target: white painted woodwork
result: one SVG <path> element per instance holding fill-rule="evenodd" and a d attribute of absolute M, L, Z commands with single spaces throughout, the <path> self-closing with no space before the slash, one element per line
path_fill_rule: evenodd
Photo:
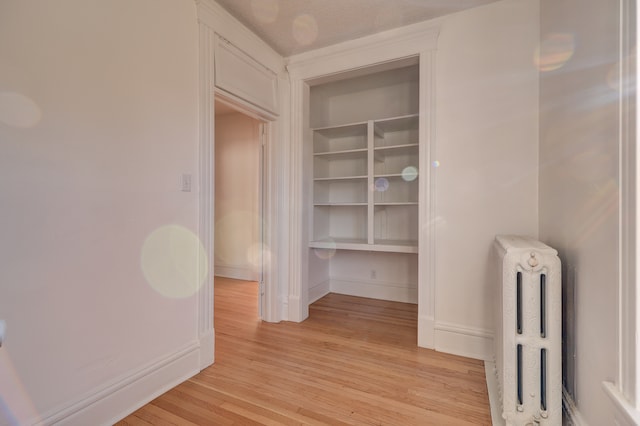
<path fill-rule="evenodd" d="M 288 300 L 283 299 L 282 294 L 285 290 L 290 266 L 284 253 L 288 253 L 290 237 L 286 231 L 288 225 L 289 205 L 287 189 L 289 145 L 288 129 L 290 105 L 276 101 L 279 108 L 279 117 L 235 95 L 215 87 L 214 51 L 215 38 L 219 36 L 224 38 L 259 64 L 277 75 L 277 99 L 287 99 L 289 95 L 289 83 L 285 72 L 283 58 L 212 0 L 196 0 L 197 12 L 201 34 L 207 34 L 204 43 L 201 36 L 200 51 L 199 95 L 200 105 L 200 180 L 204 186 L 200 196 L 200 237 L 212 264 L 214 259 L 213 218 L 214 197 L 212 188 L 214 171 L 213 164 L 214 139 L 213 134 L 213 106 L 216 93 L 222 99 L 245 114 L 265 121 L 264 178 L 264 237 L 265 253 L 263 273 L 264 286 L 263 311 L 263 321 L 277 322 L 288 318 Z M 213 342 L 213 285 L 203 288 L 199 295 L 199 304 L 202 308 L 199 312 L 201 328 L 210 327 L 211 342 Z M 213 344 L 206 346 L 212 350 L 210 358 L 213 362 Z"/>
<path fill-rule="evenodd" d="M 226 39 L 218 36 L 215 45 L 215 86 L 231 96 L 237 97 L 274 115 L 278 115 L 278 78 L 276 73 L 258 62 L 250 56 L 239 49 Z"/>
<path fill-rule="evenodd" d="M 260 158 L 261 143 L 260 136 L 260 122 L 243 114 L 237 112 L 221 115 L 216 113 L 215 148 L 215 276 L 254 281 L 258 281 L 261 268 L 261 244 L 260 227 L 261 217 L 260 204 L 261 171 Z"/>
<path fill-rule="evenodd" d="M 378 251 L 393 251 L 417 253 L 418 199 L 418 114 L 316 129 L 312 129 L 313 161 L 313 230 L 309 247 L 320 248 L 329 248 L 334 242 L 337 249 L 356 249 Z M 385 100 L 397 96 L 397 84 L 387 86 L 389 91 L 386 96 L 383 92 L 379 99 L 361 100 L 369 104 L 376 103 L 386 108 Z M 321 89 L 325 86 L 317 86 L 312 92 L 312 97 L 317 94 L 326 101 L 341 108 L 342 93 L 338 93 L 338 100 L 327 96 Z M 345 88 L 358 86 L 360 81 L 351 79 L 352 86 L 340 85 Z M 385 72 L 384 78 L 388 81 L 389 75 Z"/>
<path fill-rule="evenodd" d="M 399 31 L 392 31 L 295 56 L 289 59 L 288 69 L 291 75 L 292 87 L 292 156 L 291 199 L 293 204 L 304 206 L 292 217 L 291 262 L 289 303 L 298 303 L 299 309 L 289 309 L 291 320 L 304 320 L 309 297 L 315 297 L 330 288 L 330 276 L 339 277 L 329 267 L 335 256 L 329 262 L 326 258 L 334 250 L 307 249 L 315 223 L 310 220 L 313 201 L 310 197 L 311 177 L 302 171 L 313 169 L 310 128 L 335 127 L 349 123 L 366 122 L 368 130 L 372 120 L 417 113 L 419 107 L 427 107 L 418 117 L 418 142 L 424 146 L 418 153 L 418 168 L 429 171 L 424 175 L 418 175 L 417 219 L 428 223 L 433 212 L 430 201 L 433 194 L 431 169 L 425 165 L 430 163 L 435 144 L 433 139 L 435 110 L 433 102 L 435 91 L 433 75 L 436 71 L 433 50 L 438 33 L 438 24 L 429 23 L 407 27 Z M 433 235 L 428 227 L 422 227 L 422 232 L 417 232 L 418 247 L 424 247 L 418 255 L 420 267 L 417 273 L 418 297 L 410 296 L 414 304 L 420 297 L 425 302 L 419 305 L 418 341 L 422 346 L 433 347 L 435 296 L 432 266 L 435 254 Z M 336 215 L 348 214 L 357 221 L 356 229 L 349 230 L 356 238 L 341 242 L 344 248 L 355 248 L 363 242 L 369 243 L 369 237 L 363 230 L 373 236 L 374 222 L 368 218 L 373 217 L 374 209 L 367 201 L 367 205 L 340 206 L 344 211 Z M 340 82 L 350 77 L 361 78 L 363 94 L 350 97 L 343 93 L 340 106 L 332 114 L 325 101 L 331 93 L 317 95 L 310 101 L 310 90 L 325 83 L 332 84 L 336 93 L 341 93 Z M 399 92 L 404 101 L 398 104 L 385 103 L 386 108 L 371 111 L 367 96 L 380 99 L 384 84 L 369 75 L 377 73 L 384 74 L 402 88 Z M 419 68 L 409 68 L 403 78 L 394 79 L 393 74 L 398 70 L 419 63 Z M 358 192 L 357 178 L 352 181 L 333 184 L 351 187 L 347 192 Z M 338 207 L 321 206 L 317 208 L 321 223 L 328 220 L 325 210 Z M 412 244 L 402 250 L 408 252 L 400 255 L 409 258 L 415 255 L 416 244 Z M 374 139 L 371 131 L 371 140 L 367 137 L 367 149 L 373 149 Z M 367 175 L 367 189 L 373 182 L 373 175 Z M 309 110 L 317 110 L 310 122 Z M 404 206 L 384 206 L 390 210 Z M 388 248 L 370 243 L 369 247 Z M 392 244 L 397 250 L 400 246 L 396 241 Z M 337 250 L 344 256 L 347 250 Z M 318 241 L 311 244 L 323 247 Z M 382 220 L 378 230 L 383 231 Z"/>
<path fill-rule="evenodd" d="M 467 9 L 478 7 L 498 0 L 431 1 L 427 0 L 360 0 L 338 1 L 316 0 L 294 1 L 264 1 L 215 0 L 253 30 L 285 57 L 295 54 L 374 34 L 383 31 L 452 14 Z"/>
<path fill-rule="evenodd" d="M 308 294 L 312 301 L 323 289 L 338 293 L 397 301 L 417 303 L 418 201 L 418 89 L 419 67 L 415 64 L 408 67 L 393 68 L 342 80 L 335 80 L 312 86 L 310 92 L 309 122 L 323 125 L 310 130 L 309 148 L 312 182 L 309 188 L 311 207 L 310 254 L 327 262 L 319 278 L 314 276 L 315 270 L 309 270 L 309 282 L 314 290 Z M 323 263 L 314 259 L 310 263 Z"/>
<path fill-rule="evenodd" d="M 199 38 L 198 51 L 198 85 L 199 125 L 198 134 L 199 144 L 198 148 L 199 166 L 199 186 L 198 235 L 206 254 L 207 265 L 214 265 L 214 228 L 213 219 L 215 205 L 214 201 L 214 174 L 215 154 L 213 142 L 215 131 L 214 108 L 214 86 L 213 82 L 214 64 L 213 52 L 215 39 L 215 35 L 211 28 L 200 22 L 198 26 Z M 214 290 L 213 285 L 214 270 L 210 268 L 206 275 L 206 280 L 198 292 L 198 332 L 201 343 L 199 366 L 202 370 L 212 364 L 215 356 L 215 333 L 213 321 Z"/>
<path fill-rule="evenodd" d="M 394 59 L 419 57 L 419 138 L 425 149 L 419 150 L 418 203 L 418 264 L 419 345 L 453 353 L 488 359 L 492 352 L 492 318 L 486 280 L 488 251 L 496 233 L 513 233 L 537 236 L 537 186 L 538 72 L 532 65 L 531 56 L 539 43 L 537 2 L 511 0 L 449 16 L 437 21 L 413 26 L 290 57 L 288 67 L 294 88 L 293 97 L 292 155 L 300 166 L 293 169 L 291 197 L 295 205 L 311 205 L 302 188 L 308 188 L 302 170 L 312 167 L 300 141 L 310 137 L 303 126 L 304 117 L 296 118 L 294 113 L 304 111 L 304 87 L 315 87 L 316 83 L 335 82 L 347 72 L 362 76 L 369 66 L 388 66 Z M 291 264 L 306 266 L 306 262 L 316 262 L 315 257 L 302 250 L 310 239 L 300 230 L 299 238 L 293 239 Z M 324 110 L 310 127 L 344 124 L 368 120 L 353 112 L 340 123 L 329 123 L 331 113 Z M 307 277 L 291 269 L 291 289 L 299 294 L 306 288 Z M 291 223 L 300 229 L 311 229 L 313 224 L 302 218 Z M 328 271 L 323 278 L 309 283 L 310 288 L 327 281 Z M 307 218 L 309 213 L 304 207 L 296 211 Z"/>

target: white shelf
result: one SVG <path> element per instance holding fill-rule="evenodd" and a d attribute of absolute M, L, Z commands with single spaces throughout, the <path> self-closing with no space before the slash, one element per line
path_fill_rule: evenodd
<path fill-rule="evenodd" d="M 414 58 L 411 63 L 399 63 L 392 67 L 381 69 L 365 67 L 355 75 L 336 77 L 334 81 L 314 83 L 304 95 L 305 104 L 303 121 L 310 124 L 304 131 L 304 181 L 308 232 L 304 232 L 307 248 L 304 253 L 309 299 L 313 300 L 329 291 L 360 296 L 417 303 L 421 263 L 418 244 L 421 191 L 421 180 L 416 178 L 425 136 L 420 133 L 421 126 L 420 71 L 418 58 Z"/>
<path fill-rule="evenodd" d="M 358 180 L 364 180 L 368 179 L 368 176 L 345 176 L 341 177 L 328 177 L 314 178 L 314 181 L 321 182 L 341 181 Z"/>
<path fill-rule="evenodd" d="M 408 253 L 418 253 L 417 243 L 411 240 L 417 233 L 417 216 L 418 180 L 403 182 L 403 171 L 408 167 L 415 167 L 419 150 L 418 137 L 418 113 L 387 118 L 313 129 L 314 184 L 313 189 L 313 241 L 309 243 L 310 248 Z M 373 191 L 375 180 L 381 178 L 389 179 L 390 184 L 381 192 Z"/>
<path fill-rule="evenodd" d="M 416 179 L 407 181 L 404 174 L 400 173 L 383 173 L 379 174 L 374 174 L 373 179 L 380 178 L 401 179 L 409 183 L 410 182 L 412 182 Z M 417 179 L 417 174 L 416 177 Z"/>
<path fill-rule="evenodd" d="M 336 203 L 328 202 L 314 202 L 314 206 L 320 206 L 341 207 L 363 206 L 365 207 L 368 206 L 368 202 L 355 202 L 351 203 L 347 202 Z"/>
<path fill-rule="evenodd" d="M 310 241 L 309 246 L 311 248 L 324 249 L 368 251 L 381 252 L 387 252 L 417 254 L 418 250 L 417 241 L 411 241 L 381 240 L 373 244 L 368 244 L 367 241 L 359 239 L 343 239 L 337 238 L 330 241 L 323 240 L 321 241 Z"/>
<path fill-rule="evenodd" d="M 349 123 L 335 126 L 327 126 L 312 128 L 312 131 L 321 133 L 326 136 L 334 138 L 338 137 L 353 136 L 360 134 L 363 130 L 366 131 L 367 121 L 362 121 L 358 122 Z"/>
<path fill-rule="evenodd" d="M 315 156 L 319 158 L 328 157 L 336 157 L 343 156 L 345 157 L 350 156 L 359 157 L 368 153 L 368 149 L 364 148 L 365 149 L 355 149 L 336 151 L 329 151 L 314 153 L 314 157 Z"/>
<path fill-rule="evenodd" d="M 374 202 L 374 206 L 417 206 L 419 202 L 412 202 L 408 201 L 406 202 L 402 201 L 404 202 Z"/>

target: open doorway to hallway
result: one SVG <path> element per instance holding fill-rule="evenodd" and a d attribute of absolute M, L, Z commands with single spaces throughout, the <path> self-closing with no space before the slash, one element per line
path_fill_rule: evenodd
<path fill-rule="evenodd" d="M 215 262 L 214 266 L 215 282 L 222 280 L 226 283 L 244 284 L 248 281 L 255 283 L 255 302 L 248 305 L 257 307 L 254 312 L 246 312 L 249 317 L 261 318 L 260 287 L 263 269 L 263 187 L 262 122 L 245 114 L 224 102 L 215 101 L 215 185 L 214 222 Z M 251 292 L 244 292 L 244 297 L 253 297 Z M 222 301 L 215 301 L 217 308 Z"/>

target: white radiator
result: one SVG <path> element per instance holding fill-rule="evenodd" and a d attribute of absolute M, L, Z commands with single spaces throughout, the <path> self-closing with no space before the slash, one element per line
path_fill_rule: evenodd
<path fill-rule="evenodd" d="M 534 239 L 515 236 L 496 236 L 495 250 L 498 275 L 496 279 L 498 295 L 496 305 L 495 362 L 502 416 L 507 425 L 562 425 L 562 413 L 561 316 L 561 265 L 556 250 Z"/>

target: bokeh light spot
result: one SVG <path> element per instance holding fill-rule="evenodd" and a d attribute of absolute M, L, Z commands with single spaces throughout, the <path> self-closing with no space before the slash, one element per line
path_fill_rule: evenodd
<path fill-rule="evenodd" d="M 25 128 L 33 127 L 42 119 L 42 112 L 38 105 L 32 100 L 22 94 L 11 92 L 4 92 L 0 94 L 0 122 L 12 127 Z"/>
<path fill-rule="evenodd" d="M 441 165 L 440 161 L 436 160 L 432 162 L 432 166 L 435 168 L 441 167 L 439 166 Z"/>
<path fill-rule="evenodd" d="M 335 256 L 337 250 L 336 247 L 336 243 L 330 239 L 323 241 L 327 247 L 325 248 L 314 248 L 314 253 L 319 259 L 328 260 Z"/>
<path fill-rule="evenodd" d="M 314 17 L 308 14 L 301 14 L 296 17 L 293 22 L 293 26 L 292 30 L 294 39 L 302 46 L 306 46 L 311 44 L 317 39 L 318 33 L 318 28 L 317 23 Z"/>
<path fill-rule="evenodd" d="M 254 267 L 256 271 L 260 271 L 263 264 L 268 265 L 271 259 L 271 252 L 267 246 L 262 243 L 253 243 L 247 250 L 247 259 L 250 264 Z"/>
<path fill-rule="evenodd" d="M 412 166 L 408 166 L 403 169 L 402 174 L 402 178 L 406 181 L 408 182 L 413 181 L 418 177 L 418 170 L 416 167 Z"/>
<path fill-rule="evenodd" d="M 260 217 L 252 211 L 246 210 L 229 210 L 226 214 L 222 215 L 220 219 L 216 221 L 215 228 L 215 251 L 216 263 L 220 263 L 230 265 L 236 265 L 247 261 L 247 248 L 253 244 L 261 242 L 259 232 L 261 221 Z"/>
<path fill-rule="evenodd" d="M 622 96 L 627 96 L 635 94 L 635 78 L 634 67 L 627 66 L 627 64 L 635 64 L 637 60 L 636 53 L 634 53 L 624 58 L 624 60 L 613 65 L 607 74 L 607 83 L 609 87 L 617 92 L 620 92 Z"/>
<path fill-rule="evenodd" d="M 389 183 L 388 179 L 381 177 L 382 178 L 377 178 L 375 181 L 375 190 L 378 192 L 384 192 L 388 189 L 390 184 Z"/>
<path fill-rule="evenodd" d="M 168 225 L 159 228 L 149 235 L 143 244 L 141 258 L 142 271 L 149 285 L 160 294 L 168 298 L 187 298 L 196 293 L 206 278 L 208 271 L 207 259 L 204 247 L 197 236 L 186 228 L 176 225 Z"/>
<path fill-rule="evenodd" d="M 541 43 L 539 47 L 535 50 L 534 62 L 540 71 L 546 72 L 556 70 L 564 66 L 570 60 L 574 53 L 575 47 L 575 43 L 573 34 L 563 33 L 551 33 Z"/>
<path fill-rule="evenodd" d="M 260 22 L 267 23 L 272 23 L 276 21 L 279 11 L 279 4 L 278 0 L 251 0 L 251 8 L 254 15 Z"/>
<path fill-rule="evenodd" d="M 0 425 L 10 425 L 41 424 L 41 418 L 24 384 L 23 379 L 19 374 L 15 364 L 10 355 L 10 344 L 7 342 L 0 351 Z"/>

